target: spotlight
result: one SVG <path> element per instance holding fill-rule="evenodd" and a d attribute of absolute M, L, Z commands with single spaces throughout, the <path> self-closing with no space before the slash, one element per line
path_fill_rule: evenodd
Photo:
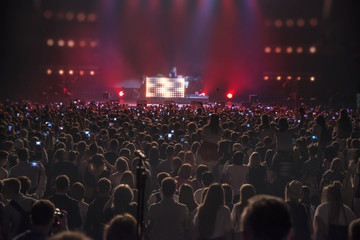
<path fill-rule="evenodd" d="M 268 54 L 271 53 L 271 48 L 269 47 L 265 47 L 264 52 Z"/>
<path fill-rule="evenodd" d="M 94 41 L 91 41 L 90 44 L 91 47 L 96 47 L 97 45 L 98 44 Z"/>
<path fill-rule="evenodd" d="M 66 20 L 71 21 L 73 20 L 75 16 L 73 12 L 67 12 L 65 16 Z"/>
<path fill-rule="evenodd" d="M 64 70 L 60 69 L 59 71 L 59 75 L 63 75 L 64 74 Z"/>
<path fill-rule="evenodd" d="M 289 54 L 291 54 L 293 52 L 293 48 L 289 46 L 289 47 L 286 48 L 286 52 Z"/>
<path fill-rule="evenodd" d="M 287 76 L 287 80 L 291 80 L 293 78 L 291 76 Z"/>
<path fill-rule="evenodd" d="M 79 22 L 83 22 L 86 18 L 86 15 L 83 13 L 78 13 L 77 15 L 77 19 Z"/>
<path fill-rule="evenodd" d="M 80 41 L 79 44 L 80 47 L 85 47 L 86 46 L 86 42 L 84 41 Z"/>
<path fill-rule="evenodd" d="M 281 53 L 281 48 L 280 47 L 276 47 L 275 49 L 275 53 Z"/>
<path fill-rule="evenodd" d="M 269 80 L 269 76 L 264 76 L 264 80 L 266 81 Z"/>
<path fill-rule="evenodd" d="M 300 81 L 301 79 L 300 75 L 299 77 L 298 75 L 297 80 Z"/>
<path fill-rule="evenodd" d="M 292 19 L 287 19 L 286 22 L 287 27 L 293 27 L 294 25 L 294 20 Z"/>
<path fill-rule="evenodd" d="M 275 27 L 279 28 L 282 27 L 283 24 L 281 20 L 279 19 L 275 20 L 274 23 Z"/>
<path fill-rule="evenodd" d="M 302 47 L 298 47 L 296 50 L 297 53 L 300 54 L 303 52 L 303 48 Z"/>
<path fill-rule="evenodd" d="M 229 93 L 226 95 L 228 99 L 232 99 L 233 98 L 233 94 L 231 93 Z"/>
<path fill-rule="evenodd" d="M 54 40 L 52 39 L 48 39 L 47 42 L 48 47 L 49 46 L 53 46 L 54 44 Z"/>
<path fill-rule="evenodd" d="M 74 71 L 73 70 L 69 70 L 69 75 L 73 75 L 74 73 Z"/>
<path fill-rule="evenodd" d="M 48 74 L 46 75 L 51 75 L 52 74 L 52 70 L 51 69 L 47 69 L 46 73 Z"/>
<path fill-rule="evenodd" d="M 297 20 L 297 23 L 298 27 L 302 27 L 306 24 L 305 23 L 304 19 L 301 18 Z"/>
<path fill-rule="evenodd" d="M 314 27 L 318 25 L 318 20 L 315 18 L 311 18 L 309 22 L 312 27 Z"/>
<path fill-rule="evenodd" d="M 202 96 L 206 96 L 206 93 L 204 92 L 201 93 Z"/>
<path fill-rule="evenodd" d="M 92 69 L 90 72 L 91 77 L 92 76 L 96 75 L 95 74 L 95 73 Z"/>
<path fill-rule="evenodd" d="M 75 43 L 73 40 L 69 40 L 67 44 L 68 44 L 68 47 L 74 47 Z"/>
<path fill-rule="evenodd" d="M 118 94 L 119 96 L 120 97 L 124 97 L 125 95 L 125 93 L 122 89 L 121 92 L 120 90 Z"/>
<path fill-rule="evenodd" d="M 276 80 L 279 81 L 281 81 L 281 76 L 277 76 Z"/>
<path fill-rule="evenodd" d="M 58 41 L 58 45 L 59 47 L 63 47 L 65 45 L 65 41 L 61 39 L 59 40 Z"/>
<path fill-rule="evenodd" d="M 314 82 L 316 80 L 315 77 L 316 76 L 311 76 L 310 79 L 311 82 Z"/>
<path fill-rule="evenodd" d="M 97 17 L 96 18 L 96 14 L 92 13 L 88 15 L 88 21 L 92 22 L 96 21 Z"/>
<path fill-rule="evenodd" d="M 317 50 L 315 46 L 311 46 L 309 49 L 309 52 L 312 54 L 316 53 Z"/>
<path fill-rule="evenodd" d="M 84 71 L 82 70 L 80 70 L 79 73 L 82 77 L 84 75 Z"/>

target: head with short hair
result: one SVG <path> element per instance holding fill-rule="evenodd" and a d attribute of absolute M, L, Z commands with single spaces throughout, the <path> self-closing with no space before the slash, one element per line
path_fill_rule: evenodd
<path fill-rule="evenodd" d="M 134 200 L 134 195 L 132 190 L 128 185 L 124 184 L 121 184 L 114 189 L 113 197 L 114 195 L 113 204 L 114 208 L 119 209 L 126 209 L 129 204 Z"/>
<path fill-rule="evenodd" d="M 243 163 L 244 157 L 244 153 L 241 152 L 241 151 L 237 151 L 233 154 L 232 159 L 232 163 L 235 165 L 242 165 Z"/>
<path fill-rule="evenodd" d="M 291 223 L 290 214 L 287 206 L 284 201 L 279 198 L 271 196 L 263 195 L 258 195 L 249 199 L 249 203 L 242 214 L 241 219 L 241 228 L 243 235 L 243 239 L 248 240 L 286 240 L 291 228 Z"/>
<path fill-rule="evenodd" d="M 91 240 L 90 238 L 85 235 L 85 234 L 81 232 L 71 231 L 63 231 L 54 235 L 47 239 L 52 240 Z"/>
<path fill-rule="evenodd" d="M 1 163 L 0 167 L 3 167 L 6 163 L 6 161 L 9 155 L 8 152 L 1 150 L 0 151 L 0 165 Z"/>
<path fill-rule="evenodd" d="M 31 180 L 26 176 L 20 176 L 16 178 L 20 179 L 19 180 L 21 184 L 21 190 L 20 190 L 22 194 L 25 194 L 23 195 L 27 194 L 27 193 L 30 188 L 31 184 Z"/>
<path fill-rule="evenodd" d="M 343 169 L 343 163 L 341 159 L 340 158 L 337 158 L 333 159 L 330 166 L 330 170 L 336 172 L 341 172 Z"/>
<path fill-rule="evenodd" d="M 285 188 L 285 197 L 286 201 L 295 202 L 299 202 L 301 197 L 302 197 L 302 183 L 296 180 L 294 180 L 288 183 L 287 184 Z"/>
<path fill-rule="evenodd" d="M 205 188 L 206 187 L 207 187 L 211 185 L 214 181 L 214 176 L 212 172 L 210 171 L 205 171 L 201 176 L 201 180 Z"/>
<path fill-rule="evenodd" d="M 250 184 L 243 184 L 240 189 L 240 197 L 239 202 L 241 203 L 245 203 L 252 197 L 256 195 L 256 192 L 254 186 Z"/>
<path fill-rule="evenodd" d="M 57 177 L 55 181 L 55 188 L 57 192 L 67 192 L 69 188 L 70 184 L 70 182 L 69 178 L 65 175 L 61 175 Z"/>
<path fill-rule="evenodd" d="M 349 231 L 348 236 L 349 234 L 349 240 L 356 240 L 360 239 L 360 218 L 358 218 L 354 220 L 350 223 L 349 227 Z"/>
<path fill-rule="evenodd" d="M 118 147 L 119 149 L 119 144 L 118 140 L 114 139 L 113 138 L 110 142 L 110 149 L 113 151 L 117 151 Z"/>
<path fill-rule="evenodd" d="M 137 239 L 136 228 L 137 223 L 135 218 L 131 215 L 127 213 L 124 214 L 115 216 L 105 227 L 104 234 L 104 240 L 116 240 L 120 239 L 125 240 L 135 240 Z"/>
<path fill-rule="evenodd" d="M 252 168 L 256 168 L 262 166 L 260 165 L 261 163 L 261 156 L 258 152 L 254 152 L 250 155 L 249 160 L 248 166 Z"/>
<path fill-rule="evenodd" d="M 111 183 L 109 179 L 106 178 L 102 178 L 98 180 L 97 186 L 98 192 L 102 195 L 108 195 L 110 193 L 111 189 Z"/>
<path fill-rule="evenodd" d="M 129 170 L 128 162 L 126 161 L 124 157 L 121 157 L 117 158 L 115 165 L 118 172 L 122 173 L 128 170 Z"/>
<path fill-rule="evenodd" d="M 29 153 L 27 148 L 22 148 L 17 152 L 18 156 L 20 162 L 28 161 L 29 157 Z"/>
<path fill-rule="evenodd" d="M 13 197 L 20 193 L 21 185 L 20 180 L 16 178 L 7 178 L 2 181 L 3 187 L 3 192 L 5 197 L 8 198 L 8 199 Z"/>
<path fill-rule="evenodd" d="M 52 224 L 54 219 L 55 207 L 54 205 L 51 201 L 47 200 L 38 200 L 33 204 L 31 212 L 31 220 L 33 225 L 45 225 Z"/>
<path fill-rule="evenodd" d="M 166 152 L 166 156 L 169 157 L 173 156 L 175 152 L 175 150 L 174 146 L 170 145 L 168 147 L 167 145 Z"/>
<path fill-rule="evenodd" d="M 201 181 L 201 177 L 204 172 L 209 170 L 207 166 L 203 164 L 199 164 L 197 167 L 195 175 L 197 180 Z"/>
<path fill-rule="evenodd" d="M 166 177 L 161 183 L 161 190 L 165 198 L 166 197 L 172 197 L 174 194 L 176 190 L 176 181 L 175 179 L 171 177 Z"/>
<path fill-rule="evenodd" d="M 170 177 L 170 174 L 166 172 L 162 172 L 157 174 L 157 180 L 160 187 L 161 185 L 161 183 L 165 178 Z"/>
<path fill-rule="evenodd" d="M 191 175 L 191 172 L 192 168 L 190 164 L 186 163 L 184 164 L 182 164 L 178 172 L 178 176 L 181 178 L 185 179 L 189 179 Z"/>
<path fill-rule="evenodd" d="M 230 185 L 226 183 L 222 184 L 221 185 L 224 191 L 225 202 L 229 202 L 232 203 L 233 201 L 233 191 Z"/>
<path fill-rule="evenodd" d="M 130 187 L 134 187 L 134 176 L 132 172 L 130 171 L 125 171 L 122 175 L 120 181 L 121 184 L 126 184 Z"/>
<path fill-rule="evenodd" d="M 78 201 L 82 201 L 84 199 L 85 195 L 85 188 L 83 184 L 79 182 L 74 183 L 71 187 L 70 196 L 76 200 Z"/>

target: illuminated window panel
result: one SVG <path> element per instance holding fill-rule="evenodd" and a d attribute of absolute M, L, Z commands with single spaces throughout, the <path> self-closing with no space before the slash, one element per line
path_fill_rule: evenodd
<path fill-rule="evenodd" d="M 185 94 L 185 78 L 175 78 L 155 77 L 147 77 L 146 80 L 146 97 L 168 98 L 184 98 Z"/>

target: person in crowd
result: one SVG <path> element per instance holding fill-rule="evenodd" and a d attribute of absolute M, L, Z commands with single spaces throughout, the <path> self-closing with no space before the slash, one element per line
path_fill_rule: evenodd
<path fill-rule="evenodd" d="M 302 183 L 296 180 L 294 180 L 286 185 L 285 192 L 285 201 L 288 206 L 290 210 L 290 214 L 294 231 L 294 240 L 310 240 L 311 231 L 310 228 L 311 224 L 310 220 L 310 216 L 305 206 L 299 201 L 302 196 Z"/>
<path fill-rule="evenodd" d="M 179 200 L 178 202 L 183 204 L 187 206 L 189 213 L 191 221 L 192 220 L 195 214 L 194 214 L 198 206 L 194 198 L 194 195 L 193 188 L 188 184 L 185 183 L 181 185 L 179 192 Z"/>
<path fill-rule="evenodd" d="M 170 173 L 173 169 L 172 168 L 172 161 L 174 157 L 175 149 L 172 145 L 168 145 L 166 149 L 166 159 L 163 161 L 159 163 L 158 168 L 159 172 L 166 172 Z"/>
<path fill-rule="evenodd" d="M 118 155 L 119 143 L 117 139 L 112 139 L 109 144 L 110 145 L 110 149 L 105 154 L 104 152 L 104 156 L 107 162 L 108 162 L 112 165 L 115 165 L 115 163 L 120 155 Z"/>
<path fill-rule="evenodd" d="M 92 240 L 83 233 L 78 231 L 77 231 L 63 231 L 54 235 L 47 239 L 52 240 Z"/>
<path fill-rule="evenodd" d="M 264 194 L 266 190 L 266 184 L 265 180 L 266 176 L 266 168 L 262 166 L 261 165 L 261 157 L 259 153 L 257 152 L 253 152 L 250 156 L 248 166 L 249 170 L 248 177 L 248 183 L 254 186 L 258 194 Z"/>
<path fill-rule="evenodd" d="M 232 160 L 232 164 L 229 165 L 226 170 L 226 178 L 227 178 L 226 182 L 228 182 L 232 188 L 234 192 L 234 202 L 237 202 L 239 199 L 239 195 L 240 187 L 248 182 L 249 174 L 249 170 L 248 166 L 243 165 L 244 154 L 242 152 L 238 151 L 233 154 Z"/>
<path fill-rule="evenodd" d="M 344 168 L 343 163 L 339 158 L 336 158 L 331 162 L 330 169 L 323 174 L 320 184 L 320 188 L 321 190 L 326 186 L 330 184 L 335 181 L 343 182 L 345 178 L 345 173 L 343 169 Z"/>
<path fill-rule="evenodd" d="M 78 182 L 75 182 L 71 187 L 70 193 L 69 195 L 78 202 L 82 224 L 82 227 L 85 223 L 86 217 L 89 205 L 85 202 L 84 203 L 85 192 L 85 188 L 82 183 Z"/>
<path fill-rule="evenodd" d="M 150 206 L 148 215 L 149 217 L 148 232 L 149 230 L 149 239 L 164 240 L 169 239 L 180 240 L 185 239 L 185 234 L 188 228 L 188 219 L 189 213 L 188 209 L 185 204 L 178 203 L 174 201 L 173 196 L 176 190 L 176 180 L 170 177 L 167 177 L 162 181 L 161 186 L 161 190 L 163 194 L 163 198 L 161 202 L 153 204 Z"/>
<path fill-rule="evenodd" d="M 325 240 L 340 239 L 347 239 L 348 235 L 348 226 L 356 217 L 352 210 L 343 203 L 342 196 L 342 185 L 339 181 L 335 181 L 329 185 L 325 186 L 323 190 L 323 200 L 322 204 L 318 206 L 315 212 L 314 221 L 314 231 L 316 239 L 320 240 L 327 239 Z"/>
<path fill-rule="evenodd" d="M 199 204 L 201 203 L 201 200 L 203 195 L 203 191 L 208 187 L 214 182 L 214 174 L 210 171 L 205 171 L 201 176 L 202 188 L 200 188 L 194 192 L 194 197 L 196 202 Z"/>
<path fill-rule="evenodd" d="M 222 183 L 224 184 L 221 184 L 222 188 L 223 188 L 224 192 L 225 205 L 229 208 L 230 211 L 232 211 L 233 207 L 234 204 L 232 203 L 234 202 L 233 199 L 233 191 L 230 185 L 226 183 Z"/>
<path fill-rule="evenodd" d="M 199 236 L 199 239 L 222 239 L 231 240 L 231 223 L 230 212 L 229 208 L 225 206 L 224 191 L 220 184 L 212 184 L 209 188 L 203 203 L 199 207 L 196 215 L 194 221 L 195 236 Z"/>
<path fill-rule="evenodd" d="M 30 214 L 32 206 L 36 200 L 32 198 L 28 197 L 24 195 L 20 192 L 21 185 L 20 181 L 16 178 L 10 178 L 2 180 L 3 187 L 2 191 L 5 199 L 9 201 L 7 205 L 4 207 L 3 212 L 1 217 L 2 227 L 2 235 L 3 239 L 11 239 L 17 235 L 27 230 L 30 226 Z"/>
<path fill-rule="evenodd" d="M 244 210 L 248 203 L 248 200 L 252 197 L 256 195 L 255 187 L 250 184 L 245 184 L 241 186 L 240 191 L 240 197 L 239 202 L 236 203 L 233 208 L 231 212 L 231 218 L 233 225 L 233 230 L 234 238 L 238 240 L 241 236 L 241 228 L 240 230 L 241 223 L 240 225 L 241 216 Z"/>
<path fill-rule="evenodd" d="M 135 218 L 131 215 L 126 213 L 124 214 L 115 216 L 106 226 L 105 224 L 104 235 L 103 240 L 119 240 L 117 239 L 126 240 L 138 240 L 136 226 L 137 228 L 137 222 Z"/>
<path fill-rule="evenodd" d="M 54 180 L 57 176 L 61 175 L 65 175 L 68 176 L 70 180 L 70 184 L 74 183 L 80 179 L 80 173 L 78 168 L 75 164 L 76 156 L 77 153 L 74 151 L 66 152 L 65 149 L 58 149 L 55 153 L 54 157 L 56 162 L 53 164 L 52 169 L 50 174 L 53 178 Z"/>
<path fill-rule="evenodd" d="M 129 171 L 129 166 L 127 160 L 123 157 L 119 157 L 116 161 L 115 166 L 116 168 L 116 172 L 110 175 L 109 180 L 110 180 L 113 187 L 115 187 L 120 184 L 121 177 L 122 175 L 125 171 Z"/>
<path fill-rule="evenodd" d="M 54 195 L 49 197 L 48 200 L 50 200 L 55 206 L 55 207 L 66 211 L 68 215 L 68 226 L 70 230 L 80 229 L 81 225 L 82 225 L 80 211 L 78 204 L 78 201 L 68 196 L 68 192 L 70 187 L 70 182 L 69 178 L 65 175 L 61 175 L 56 178 L 55 183 L 55 189 L 56 191 Z"/>
<path fill-rule="evenodd" d="M 18 151 L 18 157 L 19 161 L 17 165 L 9 169 L 9 177 L 12 178 L 22 176 L 27 176 L 31 181 L 31 186 L 29 192 L 31 193 L 35 191 L 38 185 L 38 182 L 40 171 L 38 168 L 29 162 L 29 152 L 27 148 L 23 148 Z"/>
<path fill-rule="evenodd" d="M 346 109 L 341 109 L 339 114 L 339 118 L 337 120 L 337 124 L 336 128 L 337 134 L 337 138 L 342 139 L 346 139 L 350 137 L 352 130 L 352 123 L 350 118 Z"/>
<path fill-rule="evenodd" d="M 31 186 L 31 181 L 28 177 L 24 176 L 21 176 L 17 178 L 20 180 L 21 186 L 21 193 L 27 196 L 35 199 L 39 199 L 43 197 L 46 189 L 47 177 L 45 174 L 45 169 L 41 163 L 39 163 L 38 167 L 40 171 L 40 177 L 38 186 L 35 192 L 31 194 L 30 195 L 29 190 Z"/>
<path fill-rule="evenodd" d="M 7 164 L 9 153 L 5 151 L 1 150 L 0 151 L 0 180 L 4 179 L 8 177 L 8 171 L 4 168 Z"/>
<path fill-rule="evenodd" d="M 287 206 L 282 199 L 273 196 L 263 195 L 258 195 L 251 198 L 250 197 L 248 205 L 241 216 L 241 223 L 240 227 L 242 234 L 242 240 L 286 240 L 292 238 L 292 225 L 291 220 L 290 213 Z"/>
<path fill-rule="evenodd" d="M 355 220 L 354 220 L 350 223 L 349 228 L 348 234 L 349 236 L 349 240 L 356 240 L 360 239 L 360 220 L 359 218 Z"/>
<path fill-rule="evenodd" d="M 193 182 L 191 180 L 191 174 L 192 168 L 190 164 L 186 163 L 184 164 L 182 164 L 179 170 L 178 175 L 175 179 L 177 182 L 177 189 L 179 189 L 180 188 L 182 184 L 188 184 L 192 187 Z"/>
<path fill-rule="evenodd" d="M 111 185 L 110 181 L 106 178 L 100 178 L 97 184 L 97 190 L 99 194 L 99 196 L 89 205 L 84 226 L 84 229 L 87 234 L 88 235 L 94 239 L 97 240 L 102 238 L 102 234 L 103 228 L 102 221 L 101 217 L 105 206 L 108 201 L 110 200 L 110 196 L 109 196 L 111 189 Z"/>
<path fill-rule="evenodd" d="M 273 138 L 273 133 L 271 129 L 270 124 L 269 116 L 267 114 L 263 114 L 261 117 L 261 123 L 262 124 L 258 125 L 257 130 L 259 138 L 259 142 L 264 142 L 264 141 L 266 137 Z"/>
<path fill-rule="evenodd" d="M 192 179 L 193 185 L 192 183 L 193 189 L 195 191 L 202 187 L 201 178 L 203 172 L 204 174 L 204 172 L 209 170 L 207 166 L 202 164 L 198 165 L 195 173 L 195 177 Z"/>

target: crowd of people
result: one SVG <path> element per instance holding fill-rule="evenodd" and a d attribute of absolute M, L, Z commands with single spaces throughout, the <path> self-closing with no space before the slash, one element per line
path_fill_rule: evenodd
<path fill-rule="evenodd" d="M 359 184 L 360 168 L 360 119 L 358 114 L 350 109 L 333 110 L 318 106 L 313 108 L 304 106 L 298 109 L 276 106 L 256 106 L 248 108 L 234 106 L 222 107 L 214 105 L 203 106 L 175 105 L 132 106 L 110 102 L 61 102 L 45 105 L 24 101 L 0 103 L 0 239 L 105 239 L 139 239 L 139 234 L 144 239 L 156 240 L 175 239 L 227 240 L 234 239 L 293 239 L 297 240 L 360 239 L 360 188 Z M 138 182 L 145 180 L 143 185 Z"/>

